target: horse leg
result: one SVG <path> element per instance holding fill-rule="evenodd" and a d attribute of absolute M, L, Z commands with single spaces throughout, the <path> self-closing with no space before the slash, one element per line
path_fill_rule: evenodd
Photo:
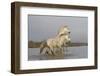
<path fill-rule="evenodd" d="M 40 55 L 42 53 L 45 47 L 45 43 L 43 41 L 40 46 Z"/>
<path fill-rule="evenodd" d="M 52 53 L 50 49 L 48 49 L 47 51 L 46 49 L 46 54 L 49 55 L 53 54 Z"/>
<path fill-rule="evenodd" d="M 60 47 L 60 50 L 63 55 L 64 53 L 64 47 Z"/>
<path fill-rule="evenodd" d="M 62 47 L 62 54 L 64 54 L 64 47 Z"/>
<path fill-rule="evenodd" d="M 54 48 L 52 47 L 50 48 L 52 55 L 55 55 L 54 50 Z"/>
<path fill-rule="evenodd" d="M 62 46 L 61 49 L 62 53 L 64 53 L 64 46 Z"/>

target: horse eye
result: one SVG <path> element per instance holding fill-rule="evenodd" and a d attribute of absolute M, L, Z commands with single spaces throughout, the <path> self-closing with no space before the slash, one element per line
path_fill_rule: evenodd
<path fill-rule="evenodd" d="M 69 31 L 68 33 L 70 33 Z"/>

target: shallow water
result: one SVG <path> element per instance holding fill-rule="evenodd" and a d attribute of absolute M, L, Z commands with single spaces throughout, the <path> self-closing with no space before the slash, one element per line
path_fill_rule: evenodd
<path fill-rule="evenodd" d="M 78 47 L 69 47 L 66 49 L 65 47 L 65 52 L 64 56 L 54 56 L 56 57 L 52 56 L 40 55 L 40 49 L 38 48 L 28 48 L 28 60 L 48 60 L 61 59 L 73 59 L 86 58 L 88 57 L 88 51 L 87 46 L 80 46 Z"/>

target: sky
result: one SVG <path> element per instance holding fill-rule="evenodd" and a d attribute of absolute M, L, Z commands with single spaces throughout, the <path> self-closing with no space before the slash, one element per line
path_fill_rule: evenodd
<path fill-rule="evenodd" d="M 53 16 L 47 15 L 49 16 L 45 15 L 28 15 L 28 41 L 32 40 L 33 41 L 40 42 L 38 41 L 48 40 L 46 39 L 52 38 L 56 36 L 58 31 L 60 27 L 64 26 L 68 26 L 71 32 L 70 38 L 71 36 L 71 42 L 82 42 L 87 43 L 88 39 L 88 17 L 84 17 L 70 16 Z"/>

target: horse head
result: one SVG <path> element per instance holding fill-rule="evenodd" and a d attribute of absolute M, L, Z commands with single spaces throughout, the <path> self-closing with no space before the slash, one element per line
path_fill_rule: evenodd
<path fill-rule="evenodd" d="M 70 28 L 69 30 L 68 26 L 63 26 L 59 29 L 58 34 L 59 35 L 65 34 L 68 35 L 70 34 Z"/>

